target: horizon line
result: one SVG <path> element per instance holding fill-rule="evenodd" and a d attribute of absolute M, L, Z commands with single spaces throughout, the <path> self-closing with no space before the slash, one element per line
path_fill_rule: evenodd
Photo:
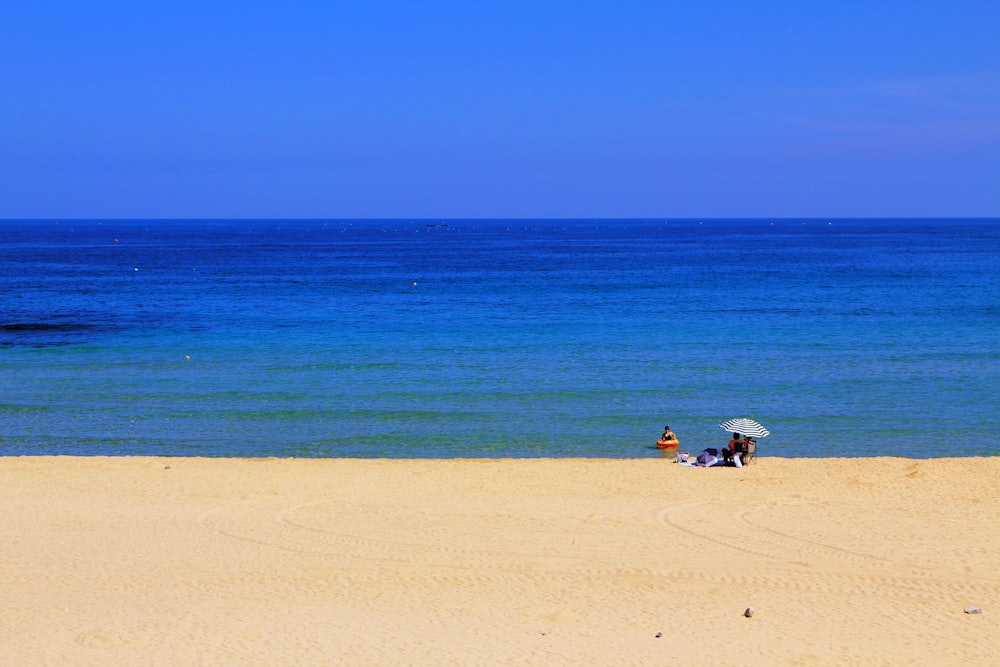
<path fill-rule="evenodd" d="M 109 216 L 65 217 L 61 216 L 47 217 L 0 217 L 0 222 L 26 222 L 30 221 L 47 222 L 156 221 L 367 221 L 516 221 L 660 221 L 668 222 L 715 221 L 809 221 L 898 220 L 914 221 L 951 220 L 1000 220 L 1000 215 L 974 216 L 863 216 L 629 216 L 615 217 L 601 216 L 589 217 L 567 216 L 544 216 L 540 217 L 524 216 L 375 216 L 305 216 L 301 217 L 267 216 L 253 217 L 229 216 L 139 217 Z"/>

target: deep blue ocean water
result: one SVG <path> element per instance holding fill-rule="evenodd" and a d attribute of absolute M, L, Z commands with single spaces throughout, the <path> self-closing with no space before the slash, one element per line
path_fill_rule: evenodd
<path fill-rule="evenodd" d="M 354 457 L 659 457 L 654 441 L 668 423 L 690 452 L 728 442 L 719 421 L 749 415 L 773 432 L 760 443 L 760 456 L 959 456 L 1000 454 L 1000 220 L 718 220 L 0 221 L 0 455 L 42 454 Z"/>

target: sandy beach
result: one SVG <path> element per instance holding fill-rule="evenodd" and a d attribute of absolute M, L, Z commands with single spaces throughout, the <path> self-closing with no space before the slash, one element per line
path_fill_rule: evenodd
<path fill-rule="evenodd" d="M 1000 655 L 1000 459 L 761 459 L 745 468 L 686 468 L 667 460 L 335 460 L 152 458 L 0 457 L 0 592 L 0 665 L 989 665 Z"/>

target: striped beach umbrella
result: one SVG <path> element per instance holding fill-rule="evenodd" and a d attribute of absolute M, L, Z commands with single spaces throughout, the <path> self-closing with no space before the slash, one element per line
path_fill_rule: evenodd
<path fill-rule="evenodd" d="M 763 438 L 769 436 L 769 431 L 763 426 L 754 420 L 747 418 L 735 418 L 724 422 L 719 425 L 723 430 L 740 434 L 756 438 Z"/>

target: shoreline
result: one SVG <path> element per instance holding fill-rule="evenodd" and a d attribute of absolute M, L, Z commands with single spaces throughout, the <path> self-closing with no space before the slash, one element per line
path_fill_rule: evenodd
<path fill-rule="evenodd" d="M 390 664 L 735 664 L 988 664 L 1000 649 L 1000 517 L 1000 456 L 923 459 L 892 457 L 806 459 L 765 456 L 742 468 L 687 468 L 669 459 L 347 459 L 84 456 L 0 456 L 0 505 L 5 508 L 4 540 L 0 541 L 0 587 L 5 593 L 0 661 L 10 664 Z"/>
<path fill-rule="evenodd" d="M 662 461 L 673 464 L 676 451 L 686 451 L 693 457 L 702 450 L 687 450 L 680 448 L 667 450 L 658 449 L 664 456 L 600 457 L 577 456 L 571 457 L 544 456 L 532 457 L 354 457 L 341 456 L 335 457 L 275 456 L 198 456 L 163 454 L 156 455 L 136 454 L 22 454 L 0 455 L 0 463 L 7 460 L 34 459 L 100 459 L 119 460 L 134 459 L 138 460 L 251 461 L 351 461 L 359 462 L 376 461 L 422 462 L 449 461 L 501 462 L 524 461 L 594 461 L 615 462 L 632 461 L 637 462 Z M 1000 459 L 1000 455 L 975 454 L 964 456 L 913 457 L 894 455 L 848 456 L 784 456 L 767 454 L 759 456 L 759 460 L 774 461 L 805 461 L 810 462 L 825 461 L 898 460 L 918 462 L 923 461 L 966 461 L 970 459 Z M 756 460 L 750 466 L 758 465 Z"/>

